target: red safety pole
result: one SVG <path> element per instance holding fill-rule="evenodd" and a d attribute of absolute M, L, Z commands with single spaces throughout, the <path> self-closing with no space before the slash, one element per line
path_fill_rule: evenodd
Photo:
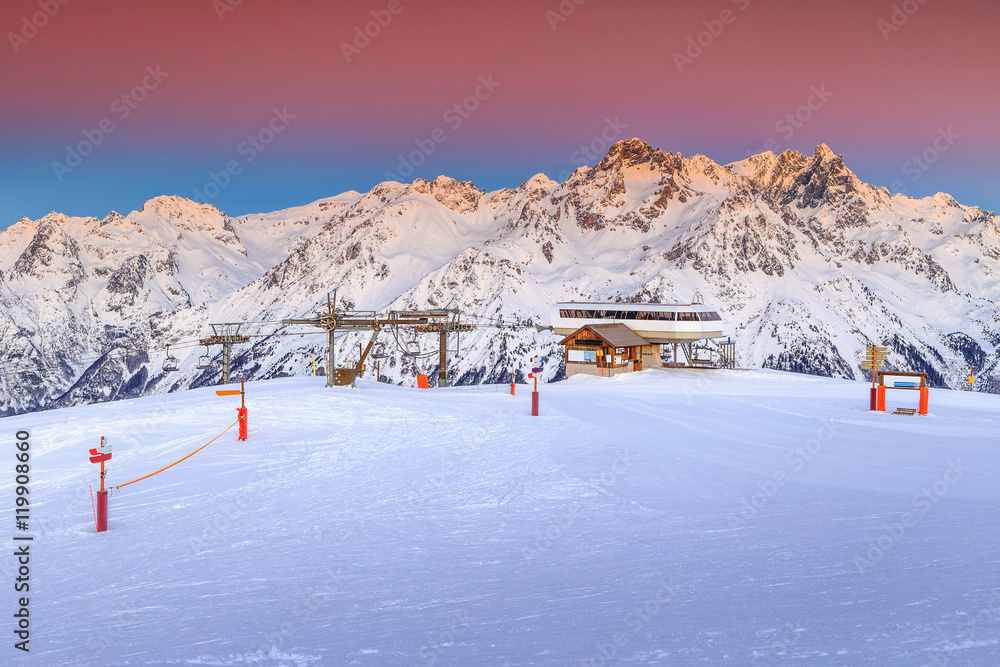
<path fill-rule="evenodd" d="M 532 416 L 538 416 L 539 412 L 539 395 L 537 389 L 537 377 L 533 373 L 528 376 L 534 380 L 534 390 L 532 393 Z"/>
<path fill-rule="evenodd" d="M 103 532 L 107 530 L 108 491 L 99 491 L 97 495 L 97 532 Z"/>
<path fill-rule="evenodd" d="M 103 532 L 107 530 L 107 521 L 108 493 L 104 488 L 105 472 L 105 461 L 109 460 L 112 456 L 111 452 L 104 453 L 105 439 L 102 435 L 101 440 L 101 452 L 94 448 L 90 449 L 90 461 L 93 463 L 100 463 L 101 467 L 100 477 L 101 479 L 101 486 L 100 490 L 97 494 L 97 502 L 95 516 L 96 532 Z"/>
<path fill-rule="evenodd" d="M 241 379 L 241 407 L 238 412 L 238 415 L 240 420 L 239 431 L 239 436 L 238 440 L 243 441 L 247 440 L 248 436 L 248 413 L 245 404 L 245 396 L 244 383 Z"/>

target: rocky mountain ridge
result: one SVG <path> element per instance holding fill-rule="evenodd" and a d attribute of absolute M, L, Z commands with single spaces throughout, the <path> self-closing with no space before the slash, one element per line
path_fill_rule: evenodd
<path fill-rule="evenodd" d="M 219 369 L 197 369 L 199 354 L 219 355 L 195 345 L 212 323 L 244 322 L 252 342 L 234 349 L 234 376 L 248 379 L 310 373 L 313 356 L 322 362 L 323 337 L 308 329 L 280 327 L 282 318 L 312 316 L 335 288 L 341 305 L 362 309 L 453 307 L 472 323 L 547 323 L 550 303 L 572 299 L 686 302 L 696 290 L 723 315 L 742 364 L 861 379 L 859 364 L 865 345 L 888 344 L 894 368 L 926 371 L 933 385 L 961 388 L 972 365 L 982 390 L 1000 391 L 997 372 L 1000 316 L 994 301 L 1000 269 L 1000 240 L 995 213 L 961 205 L 945 194 L 915 200 L 862 182 L 828 146 L 820 145 L 810 157 L 794 151 L 765 153 L 725 166 L 703 156 L 683 157 L 632 139 L 616 143 L 596 166 L 579 168 L 560 184 L 539 173 L 515 188 L 488 192 L 452 178 L 381 183 L 365 193 L 351 192 L 283 211 L 231 218 L 214 207 L 177 197 L 156 197 L 126 216 L 112 211 L 104 218 L 71 218 L 54 212 L 35 221 L 24 218 L 0 234 L 0 412 L 9 413 L 175 390 L 218 382 Z M 527 357 L 558 352 L 556 336 L 530 328 L 482 326 L 462 336 L 452 369 L 454 379 L 467 382 L 523 377 Z M 416 372 L 436 372 L 436 357 L 404 357 L 389 336 L 381 373 L 392 381 L 411 381 Z M 338 359 L 356 358 L 358 338 L 346 335 L 338 344 Z M 178 373 L 161 371 L 167 343 L 182 362 Z M 428 336 L 405 344 L 430 352 L 437 343 Z M 559 364 L 551 363 L 544 374 L 550 380 L 562 376 Z"/>

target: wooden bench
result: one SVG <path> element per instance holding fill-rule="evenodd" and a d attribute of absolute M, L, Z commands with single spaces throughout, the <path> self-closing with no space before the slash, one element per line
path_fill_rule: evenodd
<path fill-rule="evenodd" d="M 909 408 L 899 407 L 891 414 L 900 415 L 906 415 L 911 416 L 917 413 L 917 409 Z"/>

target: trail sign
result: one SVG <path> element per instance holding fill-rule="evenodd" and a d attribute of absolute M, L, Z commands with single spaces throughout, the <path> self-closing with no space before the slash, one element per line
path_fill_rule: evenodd
<path fill-rule="evenodd" d="M 107 441 L 102 435 L 101 440 L 101 444 L 99 448 L 92 448 L 89 450 L 91 463 L 102 463 L 112 458 L 112 449 L 109 441 Z"/>
<path fill-rule="evenodd" d="M 881 346 L 868 346 L 866 349 L 865 359 L 861 364 L 861 368 L 867 370 L 876 370 L 881 369 L 883 363 L 887 358 L 887 347 Z"/>

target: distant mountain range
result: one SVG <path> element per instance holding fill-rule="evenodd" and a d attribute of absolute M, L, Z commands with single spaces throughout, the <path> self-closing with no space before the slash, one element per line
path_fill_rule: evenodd
<path fill-rule="evenodd" d="M 873 343 L 889 346 L 889 368 L 926 371 L 931 385 L 964 388 L 972 366 L 977 390 L 998 392 L 1000 241 L 995 213 L 959 204 L 945 193 L 917 200 L 863 183 L 826 144 L 809 156 L 797 152 L 765 153 L 723 167 L 705 156 L 683 157 L 633 139 L 616 143 L 599 165 L 577 169 L 563 184 L 538 174 L 515 188 L 488 192 L 450 178 L 382 183 L 365 193 L 350 192 L 284 211 L 233 218 L 209 205 L 174 196 L 155 197 L 127 216 L 112 212 L 104 218 L 73 218 L 54 212 L 38 220 L 23 219 L 0 234 L 0 414 L 128 397 L 217 383 L 220 370 L 195 368 L 203 348 L 182 345 L 208 333 L 210 323 L 244 322 L 252 341 L 234 348 L 233 377 L 260 378 L 311 373 L 313 356 L 322 367 L 324 338 L 316 329 L 279 327 L 281 318 L 312 317 L 335 288 L 341 305 L 359 309 L 458 307 L 467 322 L 547 323 L 550 304 L 570 299 L 688 302 L 696 290 L 723 315 L 742 364 L 862 380 L 863 348 Z M 554 334 L 523 326 L 516 328 L 479 327 L 462 336 L 451 374 L 462 383 L 523 377 L 531 354 L 560 356 Z M 390 335 L 384 334 L 383 376 L 410 383 L 417 372 L 436 372 L 436 358 L 402 357 Z M 337 359 L 357 358 L 358 336 L 340 338 Z M 181 362 L 178 372 L 162 372 L 167 342 Z M 563 376 L 560 364 L 546 365 L 546 380 Z M 435 349 L 437 337 L 425 336 L 423 350 Z"/>

